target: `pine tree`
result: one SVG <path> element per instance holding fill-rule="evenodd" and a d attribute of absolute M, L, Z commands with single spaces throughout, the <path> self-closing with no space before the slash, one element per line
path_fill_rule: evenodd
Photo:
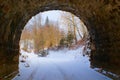
<path fill-rule="evenodd" d="M 73 42 L 74 38 L 74 35 L 70 30 L 67 35 L 67 42 L 68 46 L 71 46 Z"/>
<path fill-rule="evenodd" d="M 65 37 L 61 38 L 59 46 L 60 45 L 61 46 L 65 46 L 65 38 L 63 38 Z"/>
<path fill-rule="evenodd" d="M 50 23 L 49 25 L 49 20 L 48 15 L 45 22 L 45 26 L 49 27 Z"/>

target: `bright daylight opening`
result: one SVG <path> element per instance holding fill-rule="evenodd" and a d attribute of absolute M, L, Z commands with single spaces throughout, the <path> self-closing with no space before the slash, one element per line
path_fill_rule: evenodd
<path fill-rule="evenodd" d="M 92 75 L 92 80 L 100 79 L 99 80 L 107 79 L 108 78 L 94 71 L 90 68 L 89 55 L 90 51 L 89 46 L 89 34 L 87 29 L 83 22 L 76 16 L 73 14 L 68 12 L 57 10 L 50 10 L 52 11 L 48 11 L 42 12 L 31 18 L 28 22 L 24 28 L 24 30 L 22 32 L 20 43 L 20 48 L 19 67 L 19 74 L 12 80 L 89 80 L 90 77 L 90 80 Z M 79 75 L 84 73 L 87 77 L 83 77 L 82 75 Z"/>
<path fill-rule="evenodd" d="M 20 43 L 20 50 L 23 50 L 27 52 L 33 52 L 39 55 L 40 51 L 51 49 L 55 49 L 66 48 L 64 47 L 71 49 L 78 47 L 81 43 L 81 40 L 83 43 L 83 40 L 86 41 L 88 37 L 88 32 L 86 27 L 80 19 L 74 15 L 68 12 L 56 10 L 52 10 L 54 11 L 48 11 L 40 13 L 30 19 L 28 23 L 26 25 L 22 33 Z"/>

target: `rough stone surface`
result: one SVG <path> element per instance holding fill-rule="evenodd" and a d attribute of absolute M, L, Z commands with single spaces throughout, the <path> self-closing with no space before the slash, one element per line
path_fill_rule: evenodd
<path fill-rule="evenodd" d="M 22 31 L 25 25 L 30 18 L 40 12 L 51 10 L 62 10 L 70 12 L 74 14 L 79 17 L 84 22 L 88 29 L 91 37 L 91 41 L 95 46 L 95 50 L 92 50 L 91 60 L 94 62 L 94 60 L 102 62 L 108 62 L 114 65 L 120 66 L 120 53 L 119 55 L 120 49 L 120 1 L 118 0 L 0 0 L 0 50 L 1 48 L 0 55 L 0 64 L 8 62 L 13 62 L 18 60 L 19 59 L 14 59 L 15 56 L 18 55 L 19 51 L 19 42 L 21 34 Z M 111 57 L 112 55 L 112 59 Z"/>

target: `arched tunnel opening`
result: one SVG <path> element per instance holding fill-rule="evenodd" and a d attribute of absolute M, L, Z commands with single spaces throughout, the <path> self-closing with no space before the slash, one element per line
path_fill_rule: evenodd
<path fill-rule="evenodd" d="M 31 17 L 35 15 L 40 12 L 51 10 L 61 10 L 73 13 L 75 15 L 81 19 L 86 26 L 89 32 L 90 38 L 90 44 L 91 52 L 90 59 L 92 67 L 98 67 L 101 69 L 100 72 L 104 72 L 103 68 L 104 69 L 109 73 L 112 72 L 119 75 L 120 73 L 119 67 L 120 65 L 120 53 L 119 55 L 120 47 L 120 41 L 119 43 L 120 38 L 119 33 L 120 35 L 120 29 L 119 24 L 120 26 L 119 20 L 120 22 L 119 7 L 119 1 L 117 0 L 110 0 L 106 1 L 102 0 L 103 1 L 98 0 L 94 1 L 95 0 L 90 1 L 84 0 L 85 1 L 77 0 L 79 1 L 63 0 L 59 1 L 57 0 L 53 0 L 47 1 L 49 0 L 44 0 L 36 1 L 38 0 L 30 1 L 23 1 L 25 0 L 17 1 L 13 1 L 3 0 L 5 1 L 0 1 L 0 8 L 1 6 L 0 13 L 0 22 L 1 26 L 0 33 L 0 69 L 0 78 L 2 79 L 7 78 L 12 76 L 10 75 L 15 73 L 14 71 L 18 70 L 18 64 L 19 44 L 20 39 L 22 31 L 25 25 Z M 115 76 L 112 76 L 113 80 L 114 79 L 113 77 Z M 118 78 L 119 80 L 119 76 L 117 76 Z"/>
<path fill-rule="evenodd" d="M 51 11 L 46 11 L 38 14 L 32 17 L 25 26 L 23 30 L 22 31 L 21 38 L 19 44 L 20 46 L 20 50 L 25 50 L 23 51 L 29 52 L 33 51 L 34 53 L 38 53 L 40 49 L 41 50 L 48 49 L 53 47 L 54 49 L 55 47 L 59 49 L 59 48 L 66 47 L 70 49 L 71 47 L 76 48 L 81 45 L 86 45 L 86 47 L 89 43 L 90 45 L 89 40 L 89 33 L 86 26 L 84 24 L 80 19 L 73 14 L 72 13 L 58 10 L 49 10 Z"/>
<path fill-rule="evenodd" d="M 81 60 L 84 60 L 85 56 L 84 58 L 85 55 L 88 56 L 90 55 L 90 48 L 89 33 L 86 26 L 84 24 L 80 19 L 73 14 L 69 12 L 58 10 L 51 10 L 49 11 L 41 12 L 38 14 L 32 17 L 27 23 L 22 31 L 21 38 L 19 43 L 20 47 L 19 66 L 19 71 L 18 75 L 12 80 L 18 80 L 23 79 L 25 80 L 29 78 L 30 79 L 42 79 L 42 75 L 41 77 L 36 76 L 39 78 L 33 78 L 30 76 L 35 76 L 32 72 L 35 71 L 36 75 L 39 74 L 43 74 L 41 73 L 46 72 L 46 78 L 44 79 L 51 79 L 51 80 L 60 78 L 60 76 L 57 72 L 55 73 L 51 70 L 57 69 L 52 67 L 51 66 L 51 65 L 57 67 L 57 68 L 59 67 L 55 65 L 53 64 L 61 65 L 59 66 L 62 69 L 66 68 L 62 65 L 68 65 L 73 63 L 72 60 L 75 61 L 81 56 L 84 59 L 81 59 L 80 58 L 81 64 L 82 62 Z M 48 75 L 50 75 L 45 69 L 46 66 L 48 70 L 51 74 L 51 77 L 47 76 Z M 57 77 L 52 78 L 50 78 L 54 76 L 54 74 L 58 74 Z M 38 72 L 40 70 L 40 72 L 37 73 L 35 70 L 36 70 L 36 67 Z M 88 60 L 87 64 L 89 64 L 88 66 L 90 66 L 89 62 Z M 80 69 L 81 70 L 79 66 L 79 69 L 77 67 L 78 71 Z M 87 61 L 89 57 L 86 57 Z M 41 68 L 43 68 L 43 72 L 42 70 L 41 72 Z M 50 66 L 51 68 L 49 71 L 49 68 Z M 70 74 L 66 74 L 69 76 L 70 76 Z M 64 70 L 62 70 L 63 72 L 64 75 Z M 28 78 L 24 77 L 27 76 L 28 76 Z M 86 66 L 86 64 L 82 64 L 84 65 Z M 72 67 L 74 66 L 69 65 Z M 75 73 L 74 71 L 71 72 Z"/>

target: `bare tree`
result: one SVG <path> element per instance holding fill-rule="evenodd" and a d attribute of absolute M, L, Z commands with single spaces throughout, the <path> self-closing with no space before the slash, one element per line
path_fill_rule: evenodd
<path fill-rule="evenodd" d="M 82 21 L 78 20 L 78 18 L 73 15 L 74 14 L 63 12 L 65 13 L 61 13 L 62 16 L 61 17 L 63 21 L 63 23 L 68 25 L 68 31 L 72 31 L 72 29 L 74 34 L 75 44 L 77 42 L 77 38 L 76 37 L 78 32 L 79 37 L 82 39 L 86 37 L 87 39 L 88 35 L 88 32 L 86 27 L 83 23 Z M 78 27 L 78 25 L 79 25 L 79 26 Z"/>
<path fill-rule="evenodd" d="M 78 32 L 80 38 L 82 38 L 82 34 L 81 36 L 80 31 L 77 25 L 77 23 L 74 15 L 70 13 L 65 13 L 67 12 L 60 14 L 63 16 L 61 16 L 64 22 L 64 23 L 68 25 L 68 31 L 73 31 L 74 35 L 75 43 L 77 43 L 76 32 Z"/>

